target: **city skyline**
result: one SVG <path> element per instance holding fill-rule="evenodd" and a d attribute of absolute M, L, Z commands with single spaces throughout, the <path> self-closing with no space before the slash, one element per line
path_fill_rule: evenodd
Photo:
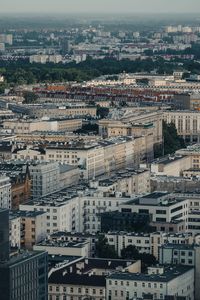
<path fill-rule="evenodd" d="M 2 13 L 22 13 L 26 12 L 37 13 L 75 13 L 142 13 L 194 13 L 200 12 L 200 2 L 197 0 L 191 0 L 190 2 L 187 0 L 182 0 L 180 5 L 180 0 L 171 0 L 167 1 L 157 0 L 151 0 L 147 2 L 146 0 L 123 0 L 125 1 L 117 0 L 108 0 L 110 1 L 103 0 L 98 2 L 90 0 L 86 0 L 82 3 L 84 1 L 78 0 L 74 0 L 73 3 L 67 3 L 63 0 L 59 0 L 56 2 L 51 1 L 50 3 L 46 0 L 42 1 L 42 2 L 38 0 L 32 1 L 19 0 L 14 3 L 13 4 L 13 0 L 4 1 L 0 0 L 1 10 Z"/>

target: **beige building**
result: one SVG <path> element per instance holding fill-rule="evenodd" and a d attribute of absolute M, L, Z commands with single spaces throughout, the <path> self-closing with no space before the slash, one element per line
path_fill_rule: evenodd
<path fill-rule="evenodd" d="M 66 118 L 65 119 L 51 120 L 52 119 L 46 120 L 20 120 L 22 119 L 16 120 L 7 120 L 3 122 L 3 126 L 4 130 L 6 130 L 16 134 L 29 134 L 36 131 L 42 131 L 40 132 L 50 131 L 57 132 L 59 131 L 72 132 L 82 127 L 82 119 L 78 119 Z"/>
<path fill-rule="evenodd" d="M 56 266 L 58 268 L 52 268 L 49 273 L 48 288 L 49 300 L 55 300 L 59 299 L 66 300 L 70 299 L 77 300 L 81 299 L 106 300 L 106 276 L 120 270 L 123 272 L 137 273 L 141 272 L 141 261 L 132 261 L 112 259 L 86 258 L 78 258 L 73 262 L 69 262 L 67 261 L 61 264 L 60 267 Z"/>
<path fill-rule="evenodd" d="M 58 255 L 75 256 L 88 257 L 89 255 L 89 244 L 87 241 L 81 240 L 76 242 L 74 241 L 67 242 L 65 241 L 58 241 L 58 242 L 50 240 L 46 240 L 39 243 L 32 248 L 36 251 L 47 251 L 49 255 Z"/>
<path fill-rule="evenodd" d="M 200 113 L 196 111 L 192 111 L 185 110 L 181 111 L 165 111 L 163 114 L 163 120 L 167 122 L 168 123 L 174 123 L 177 130 L 178 135 L 190 142 L 200 142 Z"/>
<path fill-rule="evenodd" d="M 90 187 L 94 188 L 98 188 L 98 190 L 103 192 L 104 194 L 115 193 L 119 193 L 120 195 L 124 195 L 128 196 L 140 194 L 145 194 L 150 192 L 150 172 L 149 170 L 141 169 L 135 170 L 130 168 L 126 168 L 128 169 L 121 170 L 112 174 L 108 176 L 102 176 L 102 178 L 96 178 L 96 180 L 92 180 L 90 183 Z"/>
<path fill-rule="evenodd" d="M 20 239 L 21 244 L 21 248 L 26 248 L 24 249 L 32 250 L 34 245 L 42 240 L 46 238 L 47 234 L 46 225 L 46 214 L 45 212 L 37 211 L 12 211 L 10 214 L 10 218 L 14 219 L 15 218 L 20 218 L 20 222 L 21 226 L 20 230 L 21 232 L 21 241 Z"/>
<path fill-rule="evenodd" d="M 177 176 L 182 176 L 183 172 L 184 171 L 191 168 L 192 162 L 190 157 L 188 156 L 177 155 L 173 156 L 169 156 L 163 157 L 154 161 L 151 165 L 151 171 L 154 175 L 158 175 Z"/>
<path fill-rule="evenodd" d="M 85 116 L 89 116 L 96 117 L 96 107 L 85 107 L 87 106 L 79 107 L 69 107 L 63 106 L 59 107 L 55 106 L 51 106 L 37 105 L 35 106 L 27 106 L 27 112 L 30 116 L 38 118 L 41 118 L 46 116 L 49 117 L 68 117 Z"/>
<path fill-rule="evenodd" d="M 129 110 L 126 110 L 122 116 L 115 116 L 115 112 L 116 114 L 118 113 L 113 111 L 112 118 L 108 119 L 104 119 L 99 121 L 99 131 L 100 135 L 104 137 L 117 136 L 139 136 L 143 135 L 148 137 L 148 141 L 150 144 L 152 139 L 153 145 L 157 146 L 162 144 L 162 112 L 158 111 L 148 112 L 145 111 L 141 112 Z"/>
<path fill-rule="evenodd" d="M 176 150 L 176 154 L 180 155 L 189 156 L 191 159 L 191 168 L 194 169 L 200 169 L 200 144 L 194 144 L 196 145 L 189 146 L 185 149 L 181 149 L 177 151 Z"/>
<path fill-rule="evenodd" d="M 138 168 L 141 162 L 145 162 L 152 159 L 153 153 L 153 145 L 151 144 L 147 145 L 145 136 L 135 138 L 131 137 L 118 137 L 102 140 L 92 144 L 81 142 L 72 142 L 67 145 L 60 145 L 53 147 L 46 147 L 46 160 L 54 161 L 58 161 L 64 163 L 80 167 L 83 176 L 90 179 L 96 177 L 105 173 L 110 173 L 114 171 L 128 167 L 133 167 Z"/>

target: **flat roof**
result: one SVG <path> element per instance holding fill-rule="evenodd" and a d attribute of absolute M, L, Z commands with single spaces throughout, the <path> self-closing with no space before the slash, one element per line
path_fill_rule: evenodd
<path fill-rule="evenodd" d="M 184 266 L 174 266 L 176 267 L 171 266 L 169 267 L 165 267 L 164 269 L 164 273 L 162 274 L 153 274 L 133 273 L 118 273 L 112 274 L 106 278 L 109 280 L 110 279 L 117 280 L 144 281 L 150 282 L 148 281 L 155 282 L 168 282 L 191 270 L 193 269 L 192 267 Z"/>

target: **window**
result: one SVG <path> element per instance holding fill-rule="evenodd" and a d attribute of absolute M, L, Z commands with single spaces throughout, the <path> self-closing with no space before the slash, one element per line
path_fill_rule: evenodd
<path fill-rule="evenodd" d="M 145 287 L 145 283 L 143 281 L 142 283 L 142 287 Z"/>
<path fill-rule="evenodd" d="M 181 256 L 185 256 L 185 251 L 181 251 Z"/>
<path fill-rule="evenodd" d="M 115 281 L 115 285 L 117 285 L 117 281 Z"/>
<path fill-rule="evenodd" d="M 190 260 L 189 258 L 188 263 L 188 264 L 192 264 L 193 263 L 191 258 Z"/>
<path fill-rule="evenodd" d="M 191 257 L 193 254 L 192 252 L 189 252 L 188 255 L 189 256 Z"/>
<path fill-rule="evenodd" d="M 56 286 L 56 292 L 59 292 L 59 286 Z"/>

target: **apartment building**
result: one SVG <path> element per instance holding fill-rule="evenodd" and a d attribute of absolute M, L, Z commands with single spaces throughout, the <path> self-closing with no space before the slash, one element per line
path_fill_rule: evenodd
<path fill-rule="evenodd" d="M 72 142 L 67 145 L 47 146 L 46 151 L 46 159 L 52 161 L 56 161 L 77 166 L 81 169 L 82 176 L 86 179 L 91 179 L 105 173 L 110 173 L 123 168 L 130 167 L 138 167 L 141 161 L 145 161 L 152 156 L 153 151 L 152 144 L 151 150 L 146 148 L 145 139 L 144 137 L 139 137 L 134 139 L 133 137 L 119 137 L 115 138 L 107 139 L 93 143 L 76 142 Z"/>
<path fill-rule="evenodd" d="M 122 195 L 130 196 L 132 195 L 145 194 L 150 192 L 150 171 L 146 169 L 139 169 L 127 168 L 122 170 L 115 172 L 109 176 L 103 176 L 99 178 L 97 176 L 96 180 L 91 180 L 90 183 L 90 187 L 93 188 L 98 188 L 98 190 L 107 193 L 119 193 Z"/>
<path fill-rule="evenodd" d="M 46 238 L 47 234 L 46 219 L 46 213 L 41 211 L 10 211 L 10 220 L 11 224 L 16 220 L 21 223 L 20 224 L 20 244 L 19 248 L 23 248 L 27 249 L 32 250 L 34 245 L 39 242 Z M 16 229 L 16 234 L 19 234 L 18 227 L 17 228 L 13 229 L 13 231 L 10 236 L 14 236 L 15 230 Z"/>
<path fill-rule="evenodd" d="M 83 299 L 106 300 L 106 276 L 113 273 L 120 269 L 123 273 L 124 271 L 131 272 L 141 272 L 141 265 L 140 261 L 134 261 L 108 259 L 90 258 L 75 258 L 71 261 L 69 261 L 69 258 L 63 262 L 64 257 L 59 259 L 55 256 L 57 265 L 51 269 L 49 273 L 49 283 L 48 287 L 49 295 L 49 300 L 55 300 L 60 298 L 65 299 L 72 299 L 76 300 Z M 60 262 L 63 264 L 58 267 Z M 50 262 L 52 260 L 50 257 Z"/>
<path fill-rule="evenodd" d="M 154 192 L 139 198 L 133 199 L 124 204 L 119 206 L 119 211 L 124 212 L 128 212 L 145 213 L 150 215 L 151 221 L 156 222 L 171 222 L 175 220 L 185 220 L 185 225 L 186 231 L 188 228 L 188 221 L 189 201 L 186 196 L 182 198 L 166 192 Z"/>
<path fill-rule="evenodd" d="M 21 220 L 19 216 L 14 215 L 10 214 L 9 216 L 10 232 L 10 245 L 13 249 L 14 248 L 20 249 L 21 247 Z"/>
<path fill-rule="evenodd" d="M 33 198 L 38 198 L 52 193 L 60 189 L 59 178 L 60 180 L 60 171 L 59 164 L 56 162 L 43 162 L 37 163 L 38 162 L 30 164 L 29 168 L 32 185 L 31 188 L 31 193 Z"/>
<path fill-rule="evenodd" d="M 50 161 L 57 161 L 63 163 L 69 164 L 75 166 L 79 166 L 81 170 L 81 173 L 86 179 L 95 177 L 104 173 L 104 154 L 103 147 L 101 147 L 97 144 L 94 145 L 90 144 L 77 143 L 73 143 L 68 146 L 62 145 L 54 146 L 48 146 L 46 149 L 46 159 Z"/>
<path fill-rule="evenodd" d="M 170 243 L 178 244 L 183 245 L 189 245 L 193 244 L 196 240 L 192 234 L 193 233 L 169 233 L 161 232 L 143 233 L 139 233 L 131 232 L 133 233 L 121 232 L 109 232 L 104 236 L 107 238 L 109 245 L 113 246 L 117 252 L 120 257 L 121 255 L 121 251 L 125 248 L 131 245 L 136 247 L 140 253 L 147 253 L 152 255 L 159 259 L 159 248 L 163 245 Z"/>
<path fill-rule="evenodd" d="M 21 211 L 27 211 L 46 212 L 46 221 L 45 221 L 47 228 L 47 234 L 50 234 L 54 232 L 61 231 L 71 231 L 76 228 L 76 225 L 78 217 L 78 212 L 76 215 L 76 203 L 66 195 L 65 196 L 63 192 L 63 196 L 61 199 L 61 194 L 57 193 L 42 198 L 38 200 L 33 200 L 27 203 L 19 206 Z"/>
<path fill-rule="evenodd" d="M 20 210 L 33 211 L 43 211 L 47 213 L 47 217 L 46 221 L 47 225 L 47 233 L 50 234 L 54 233 L 58 231 L 66 231 L 70 232 L 73 231 L 80 232 L 95 233 L 100 230 L 100 220 L 99 213 L 107 211 L 112 211 L 117 210 L 121 203 L 127 202 L 128 197 L 122 197 L 122 195 L 114 194 L 107 194 L 107 196 L 95 189 L 88 189 L 88 185 L 76 185 L 62 190 L 43 197 L 39 197 L 38 199 L 34 199 L 20 206 Z"/>
<path fill-rule="evenodd" d="M 189 245 L 173 244 L 169 243 L 169 244 L 161 246 L 159 250 L 160 255 L 159 256 L 159 262 L 163 265 L 178 265 L 193 266 L 195 270 L 195 299 L 198 300 L 200 299 L 200 288 L 198 283 L 200 278 L 200 268 L 199 264 L 200 254 L 200 249 L 199 245 Z"/>
<path fill-rule="evenodd" d="M 4 175 L 1 175 L 0 178 L 0 208 L 6 208 L 11 209 L 11 185 L 10 178 Z"/>
<path fill-rule="evenodd" d="M 159 266 L 157 267 L 148 268 L 148 274 L 136 273 L 116 273 L 112 274 L 106 278 L 106 292 L 107 290 L 106 299 L 111 300 L 139 298 L 152 297 L 149 299 L 165 299 L 166 296 L 177 296 L 184 297 L 188 299 L 194 300 L 194 268 L 186 266 L 162 267 Z"/>

